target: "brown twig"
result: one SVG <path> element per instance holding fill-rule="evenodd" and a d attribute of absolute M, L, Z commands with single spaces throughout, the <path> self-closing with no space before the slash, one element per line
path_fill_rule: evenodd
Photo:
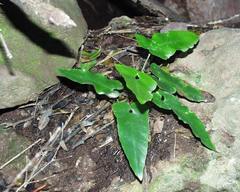
<path fill-rule="evenodd" d="M 41 190 L 47 187 L 47 184 L 44 184 L 40 186 L 36 189 L 31 192 L 41 192 Z"/>

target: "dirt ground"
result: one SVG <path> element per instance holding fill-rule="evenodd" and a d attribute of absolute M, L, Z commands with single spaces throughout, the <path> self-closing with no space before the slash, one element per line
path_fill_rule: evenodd
<path fill-rule="evenodd" d="M 5 123 L 5 127 L 12 129 L 18 134 L 27 138 L 33 143 L 38 142 L 28 151 L 28 156 L 30 164 L 27 170 L 23 173 L 13 182 L 8 180 L 10 174 L 0 169 L 0 192 L 10 186 L 13 192 L 23 184 L 26 184 L 21 191 L 35 192 L 46 191 L 82 191 L 94 192 L 106 190 L 108 186 L 112 184 L 115 179 L 119 179 L 123 183 L 128 183 L 136 179 L 130 169 L 127 161 L 119 144 L 116 125 L 111 109 L 111 104 L 114 100 L 108 98 L 103 96 L 97 96 L 90 86 L 83 86 L 72 82 L 65 79 L 61 79 L 61 83 L 55 85 L 42 93 L 36 101 L 17 108 L 3 111 L 0 112 L 0 123 Z M 84 44 L 84 50 L 92 50 L 101 47 L 102 53 L 99 60 L 103 59 L 113 50 L 127 50 L 121 54 L 112 57 L 96 67 L 96 70 L 104 73 L 111 77 L 120 78 L 113 69 L 114 62 L 120 62 L 140 68 L 146 58 L 146 52 L 136 49 L 135 41 L 133 39 L 135 32 L 139 32 L 149 35 L 156 31 L 159 31 L 167 22 L 160 18 L 142 17 L 137 19 L 129 25 L 117 26 L 112 25 L 111 29 L 106 28 L 90 32 L 88 38 Z M 151 171 L 150 167 L 162 160 L 168 160 L 177 153 L 186 152 L 191 152 L 200 147 L 200 143 L 192 135 L 189 129 L 178 122 L 175 117 L 171 113 L 153 108 L 150 113 L 151 141 L 149 145 L 148 154 L 146 162 L 146 173 L 148 183 L 151 179 Z M 204 28 L 193 28 L 200 33 L 210 29 L 206 27 Z M 176 132 L 178 135 L 178 144 L 176 149 Z M 156 61 L 155 57 L 150 60 Z M 163 64 L 163 61 L 156 60 Z M 74 64 L 77 68 L 78 63 Z M 28 182 L 24 183 L 28 178 Z"/>

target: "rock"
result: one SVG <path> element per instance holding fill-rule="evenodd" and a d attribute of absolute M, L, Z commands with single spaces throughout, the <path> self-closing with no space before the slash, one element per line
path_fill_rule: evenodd
<path fill-rule="evenodd" d="M 173 3 L 172 1 L 168 3 L 166 3 L 161 0 L 126 0 L 128 1 L 132 4 L 136 6 L 140 10 L 145 9 L 146 11 L 147 9 L 150 14 L 161 16 L 165 16 L 167 20 L 168 18 L 172 19 L 174 21 L 186 21 L 186 14 L 181 14 L 183 13 L 181 9 L 180 13 L 175 11 L 178 10 L 175 6 L 170 6 L 171 3 Z M 175 3 L 174 5 L 176 5 Z M 181 7 L 180 5 L 179 7 Z"/>
<path fill-rule="evenodd" d="M 186 0 L 187 4 L 187 8 L 189 15 L 190 18 L 192 22 L 203 23 L 207 23 L 205 22 L 212 21 L 227 18 L 239 13 L 240 5 L 240 1 L 232 0 L 227 0 L 229 1 L 223 0 L 208 0 L 202 1 L 190 0 Z"/>
<path fill-rule="evenodd" d="M 4 127 L 0 125 L 0 155 L 1 153 L 0 160 L 0 167 L 5 163 L 15 156 L 30 145 L 30 142 L 23 137 L 16 134 L 14 131 L 10 130 L 4 129 Z M 2 172 L 3 174 L 8 176 L 7 181 L 8 183 L 12 181 L 14 179 L 18 172 L 22 170 L 26 164 L 26 155 L 24 154 L 18 158 L 10 163 L 2 169 L 0 171 L 0 176 Z"/>
<path fill-rule="evenodd" d="M 192 0 L 157 0 L 163 3 L 164 5 L 177 14 L 180 15 L 185 18 L 192 22 L 200 24 L 204 24 L 210 21 L 212 21 L 229 18 L 237 14 L 239 14 L 240 5 L 240 1 L 232 0 L 206 0 L 202 1 Z M 239 16 L 237 19 L 239 23 Z"/>
<path fill-rule="evenodd" d="M 39 92 L 38 91 L 36 87 L 36 80 L 35 80 L 29 76 L 23 74 L 22 72 L 18 71 L 14 75 L 10 75 L 6 67 L 4 66 L 0 66 L 0 91 L 1 89 L 0 96 L 0 104 L 1 108 L 7 108 L 16 105 L 21 105 L 23 101 L 27 101 L 30 100 L 36 96 L 35 93 Z"/>
<path fill-rule="evenodd" d="M 46 88 L 58 82 L 56 75 L 56 69 L 60 67 L 70 67 L 74 64 L 76 53 L 87 31 L 87 26 L 76 1 L 72 0 L 67 1 L 61 0 L 53 0 L 49 1 L 39 0 L 13 0 L 11 1 L 3 1 L 1 7 L 2 11 L 0 14 L 0 24 L 3 36 L 10 51 L 13 56 L 12 60 L 6 59 L 5 54 L 1 50 L 0 57 L 0 72 L 1 76 L 0 87 L 0 109 L 11 107 L 25 103 L 36 98 L 38 94 Z M 11 70 L 15 75 L 10 75 Z M 14 3 L 18 5 L 17 7 Z"/>
<path fill-rule="evenodd" d="M 40 19 L 42 23 L 47 24 L 52 24 L 56 26 L 60 26 L 66 28 L 78 27 L 77 26 L 77 24 L 71 19 L 69 15 L 59 8 L 58 8 L 53 5 L 49 4 L 49 3 L 42 0 L 12 0 L 12 2 L 13 2 L 23 9 L 25 13 L 26 12 L 33 14 L 31 15 L 36 15 Z"/>
<path fill-rule="evenodd" d="M 227 29 L 214 30 L 201 35 L 200 41 L 196 49 L 194 49 L 193 53 L 185 58 L 176 60 L 172 67 L 180 77 L 213 94 L 216 98 L 215 103 L 205 104 L 193 104 L 189 102 L 185 102 L 186 104 L 200 115 L 202 119 L 208 119 L 207 127 L 212 133 L 212 139 L 216 146 L 219 153 L 208 152 L 208 157 L 209 161 L 206 165 L 205 170 L 196 178 L 200 186 L 204 187 L 205 191 L 240 191 L 239 181 L 240 175 L 240 150 L 239 152 L 240 143 L 239 139 L 240 135 L 239 125 L 240 107 L 240 83 L 239 79 L 240 73 L 240 68 L 238 64 L 240 59 L 238 52 L 240 41 L 240 30 L 236 29 Z"/>
<path fill-rule="evenodd" d="M 112 30 L 124 29 L 128 27 L 133 24 L 134 24 L 134 20 L 126 16 L 122 16 L 120 17 L 116 17 L 111 20 L 108 25 L 109 26 L 110 26 Z"/>
<path fill-rule="evenodd" d="M 231 17 L 237 14 L 239 14 L 240 2 L 240 1 L 232 0 L 206 0 L 202 1 L 192 0 L 157 0 L 160 2 L 166 7 L 167 7 L 174 12 L 179 15 L 180 15 L 193 23 L 204 24 L 210 21 L 214 21 Z M 231 21 L 238 22 L 239 22 L 239 17 L 238 17 Z"/>
<path fill-rule="evenodd" d="M 81 8 L 83 14 L 85 19 L 86 19 L 88 26 L 89 29 L 99 29 L 107 26 L 110 20 L 115 17 L 119 17 L 123 15 L 127 15 L 133 17 L 137 15 L 139 15 L 138 10 L 132 8 L 126 1 L 127 0 L 119 1 L 99 0 L 98 1 L 94 0 L 76 0 Z"/>
<path fill-rule="evenodd" d="M 179 30 L 186 31 L 188 27 L 187 28 L 187 23 L 179 22 L 171 22 L 167 24 L 159 31 L 163 33 L 166 32 L 173 30 Z"/>
<path fill-rule="evenodd" d="M 188 21 L 198 24 L 205 24 L 209 22 L 218 20 L 222 19 L 226 19 L 234 16 L 235 15 L 239 15 L 236 17 L 231 19 L 231 22 L 236 23 L 240 22 L 239 17 L 240 1 L 232 0 L 206 0 L 202 1 L 194 0 L 126 0 L 126 1 L 141 5 L 143 7 L 149 11 L 149 13 L 161 16 L 163 15 L 171 19 L 171 21 L 185 22 Z M 141 10 L 141 7 L 137 8 Z"/>
<path fill-rule="evenodd" d="M 188 20 L 189 18 L 188 12 L 186 8 L 186 0 L 159 0 L 157 1 L 163 2 L 164 5 L 177 14 L 182 16 L 184 18 Z"/>
<path fill-rule="evenodd" d="M 240 121 L 240 83 L 239 79 L 240 73 L 240 68 L 239 64 L 240 56 L 238 52 L 240 48 L 240 29 L 226 29 L 213 30 L 201 35 L 200 42 L 190 55 L 184 58 L 180 58 L 170 65 L 175 74 L 200 88 L 213 94 L 216 98 L 215 103 L 193 103 L 181 100 L 200 116 L 210 134 L 218 152 L 212 152 L 202 146 L 190 144 L 182 143 L 183 139 L 180 133 L 176 132 L 176 154 L 169 160 L 164 160 L 151 167 L 152 180 L 147 186 L 148 192 L 188 192 L 192 191 L 197 192 L 216 192 L 221 191 L 232 192 L 236 192 L 240 191 L 240 139 L 240 131 L 239 127 Z M 133 191 L 142 192 L 145 185 L 139 186 L 139 183 L 135 181 L 130 184 L 124 184 L 120 185 L 121 181 L 112 184 L 108 191 L 114 191 L 114 187 L 119 183 L 118 190 L 122 192 Z M 185 128 L 180 127 L 182 131 Z M 192 137 L 190 131 L 189 136 Z M 131 190 L 136 188 L 138 190 Z"/>

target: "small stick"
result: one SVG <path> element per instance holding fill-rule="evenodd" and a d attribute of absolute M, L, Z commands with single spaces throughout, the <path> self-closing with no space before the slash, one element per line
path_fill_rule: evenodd
<path fill-rule="evenodd" d="M 84 120 L 87 121 L 85 120 L 90 120 L 94 118 L 98 115 L 103 111 L 110 107 L 112 105 L 108 102 L 106 102 L 99 110 L 86 117 Z"/>
<path fill-rule="evenodd" d="M 114 121 L 112 121 L 108 123 L 103 126 L 99 129 L 95 131 L 88 135 L 87 135 L 78 141 L 77 143 L 72 146 L 72 149 L 74 149 L 80 145 L 82 145 L 85 141 L 91 137 L 95 136 L 94 135 L 108 127 L 109 125 L 113 124 Z"/>
<path fill-rule="evenodd" d="M 1 125 L 7 128 L 11 128 L 10 127 L 14 128 L 18 125 L 22 123 L 24 123 L 33 119 L 35 118 L 32 116 L 31 116 L 25 119 L 23 119 L 13 123 L 9 122 L 0 124 Z"/>
<path fill-rule="evenodd" d="M 76 107 L 71 113 L 67 119 L 62 127 L 58 127 L 50 137 L 48 141 L 39 152 L 38 151 L 35 155 L 27 164 L 17 175 L 12 182 L 4 192 L 9 192 L 12 186 L 16 183 L 17 179 L 22 177 L 22 175 L 28 171 L 32 166 L 33 168 L 33 170 L 29 177 L 16 191 L 17 192 L 21 190 L 24 187 L 35 177 L 53 162 L 54 162 L 57 154 L 61 146 L 59 144 L 57 147 L 54 153 L 54 155 L 50 162 L 47 163 L 47 164 L 40 168 L 39 167 L 40 164 L 44 158 L 48 153 L 49 152 L 48 148 L 51 148 L 60 136 L 60 140 L 62 140 L 64 130 L 68 124 L 79 107 Z M 36 165 L 37 166 L 33 167 L 35 163 Z"/>
<path fill-rule="evenodd" d="M 24 175 L 24 173 L 25 173 L 29 170 L 30 166 L 31 168 L 32 166 L 41 155 L 42 150 L 41 152 L 37 153 L 32 160 L 27 163 L 25 167 L 21 170 L 13 180 L 6 190 L 3 192 L 9 192 L 14 185 L 15 185 L 16 181 Z"/>
<path fill-rule="evenodd" d="M 46 186 L 47 188 L 47 184 L 44 184 L 42 185 L 33 191 L 34 192 L 41 192 L 43 188 L 44 189 Z"/>
<path fill-rule="evenodd" d="M 41 141 L 43 139 L 39 139 L 36 141 L 28 147 L 27 148 L 23 150 L 15 156 L 5 163 L 0 167 L 0 171 L 2 169 L 13 161 L 19 157 L 28 150 Z"/>
<path fill-rule="evenodd" d="M 36 168 L 32 173 L 28 180 L 22 186 L 24 186 L 28 183 L 41 172 L 53 162 L 54 162 L 58 152 L 61 147 L 62 146 L 58 145 L 52 159 L 45 165 L 37 171 L 38 165 Z M 52 135 L 53 136 L 53 140 L 51 140 L 50 138 L 49 141 L 53 143 L 55 142 L 53 141 L 55 139 L 60 135 L 62 141 L 63 136 L 63 132 L 66 127 L 69 123 L 70 121 L 73 117 L 75 113 L 79 108 L 80 107 L 76 107 L 71 113 L 68 118 L 65 122 L 63 126 L 61 127 L 61 131 L 59 135 L 59 132 L 55 132 L 57 133 L 56 136 Z M 16 192 L 20 190 L 21 188 L 20 186 Z"/>
<path fill-rule="evenodd" d="M 104 63 L 104 62 L 113 57 L 124 52 L 126 52 L 125 48 L 124 50 L 121 50 L 114 53 L 112 50 L 104 59 L 103 59 L 96 64 L 97 65 Z"/>
<path fill-rule="evenodd" d="M 15 75 L 15 74 L 12 68 L 11 64 L 11 60 L 13 57 L 13 56 L 10 51 L 4 38 L 2 33 L 1 32 L 1 28 L 0 31 L 0 44 L 2 44 L 2 46 L 5 58 L 5 64 L 10 75 Z"/>
<path fill-rule="evenodd" d="M 148 54 L 148 55 L 145 61 L 141 71 L 144 71 L 148 62 L 149 58 L 150 58 L 151 54 Z"/>
<path fill-rule="evenodd" d="M 233 16 L 228 18 L 222 19 L 215 21 L 208 22 L 208 25 L 214 25 L 224 23 L 232 20 L 236 18 L 240 17 L 240 14 L 236 14 Z"/>
<path fill-rule="evenodd" d="M 78 51 L 75 64 L 74 63 L 73 67 L 79 67 L 78 64 L 79 66 L 80 62 L 82 56 L 82 52 L 84 48 L 85 44 L 88 39 L 89 35 L 89 31 L 88 31 L 83 41 L 81 46 L 78 50 Z"/>
<path fill-rule="evenodd" d="M 3 48 L 8 59 L 12 59 L 13 57 L 13 56 L 10 51 L 3 36 L 1 32 L 1 28 L 0 31 L 0 38 Z"/>
<path fill-rule="evenodd" d="M 29 184 L 34 183 L 39 183 L 45 181 L 49 179 L 57 176 L 58 174 L 55 173 L 55 174 L 45 177 L 41 179 L 36 180 L 29 182 Z"/>
<path fill-rule="evenodd" d="M 137 31 L 130 29 L 123 29 L 119 30 L 111 30 L 106 33 L 107 34 L 123 34 L 134 33 Z"/>
<path fill-rule="evenodd" d="M 87 121 L 91 120 L 96 117 L 103 111 L 107 109 L 107 108 L 111 106 L 109 102 L 107 102 L 103 105 L 102 106 L 99 110 L 95 112 L 88 116 L 83 117 L 80 121 L 81 122 L 75 125 L 70 128 L 71 132 L 69 134 L 64 140 L 65 144 L 66 143 L 81 130 L 84 126 L 83 127 L 83 122 L 89 120 Z"/>
<path fill-rule="evenodd" d="M 176 156 L 175 151 L 176 153 L 176 133 L 174 133 L 174 142 L 173 155 L 174 160 Z"/>

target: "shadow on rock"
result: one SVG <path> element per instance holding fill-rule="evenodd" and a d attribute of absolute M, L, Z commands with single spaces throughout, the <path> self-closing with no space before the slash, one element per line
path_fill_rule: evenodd
<path fill-rule="evenodd" d="M 30 20 L 26 14 L 16 5 L 10 1 L 8 0 L 2 0 L 1 3 L 1 9 L 5 15 L 9 20 L 14 27 L 25 35 L 29 39 L 34 43 L 46 51 L 47 53 L 52 54 L 59 55 L 71 58 L 75 57 L 74 51 L 69 48 L 64 42 L 58 39 L 51 36 L 52 35 L 40 27 Z"/>

